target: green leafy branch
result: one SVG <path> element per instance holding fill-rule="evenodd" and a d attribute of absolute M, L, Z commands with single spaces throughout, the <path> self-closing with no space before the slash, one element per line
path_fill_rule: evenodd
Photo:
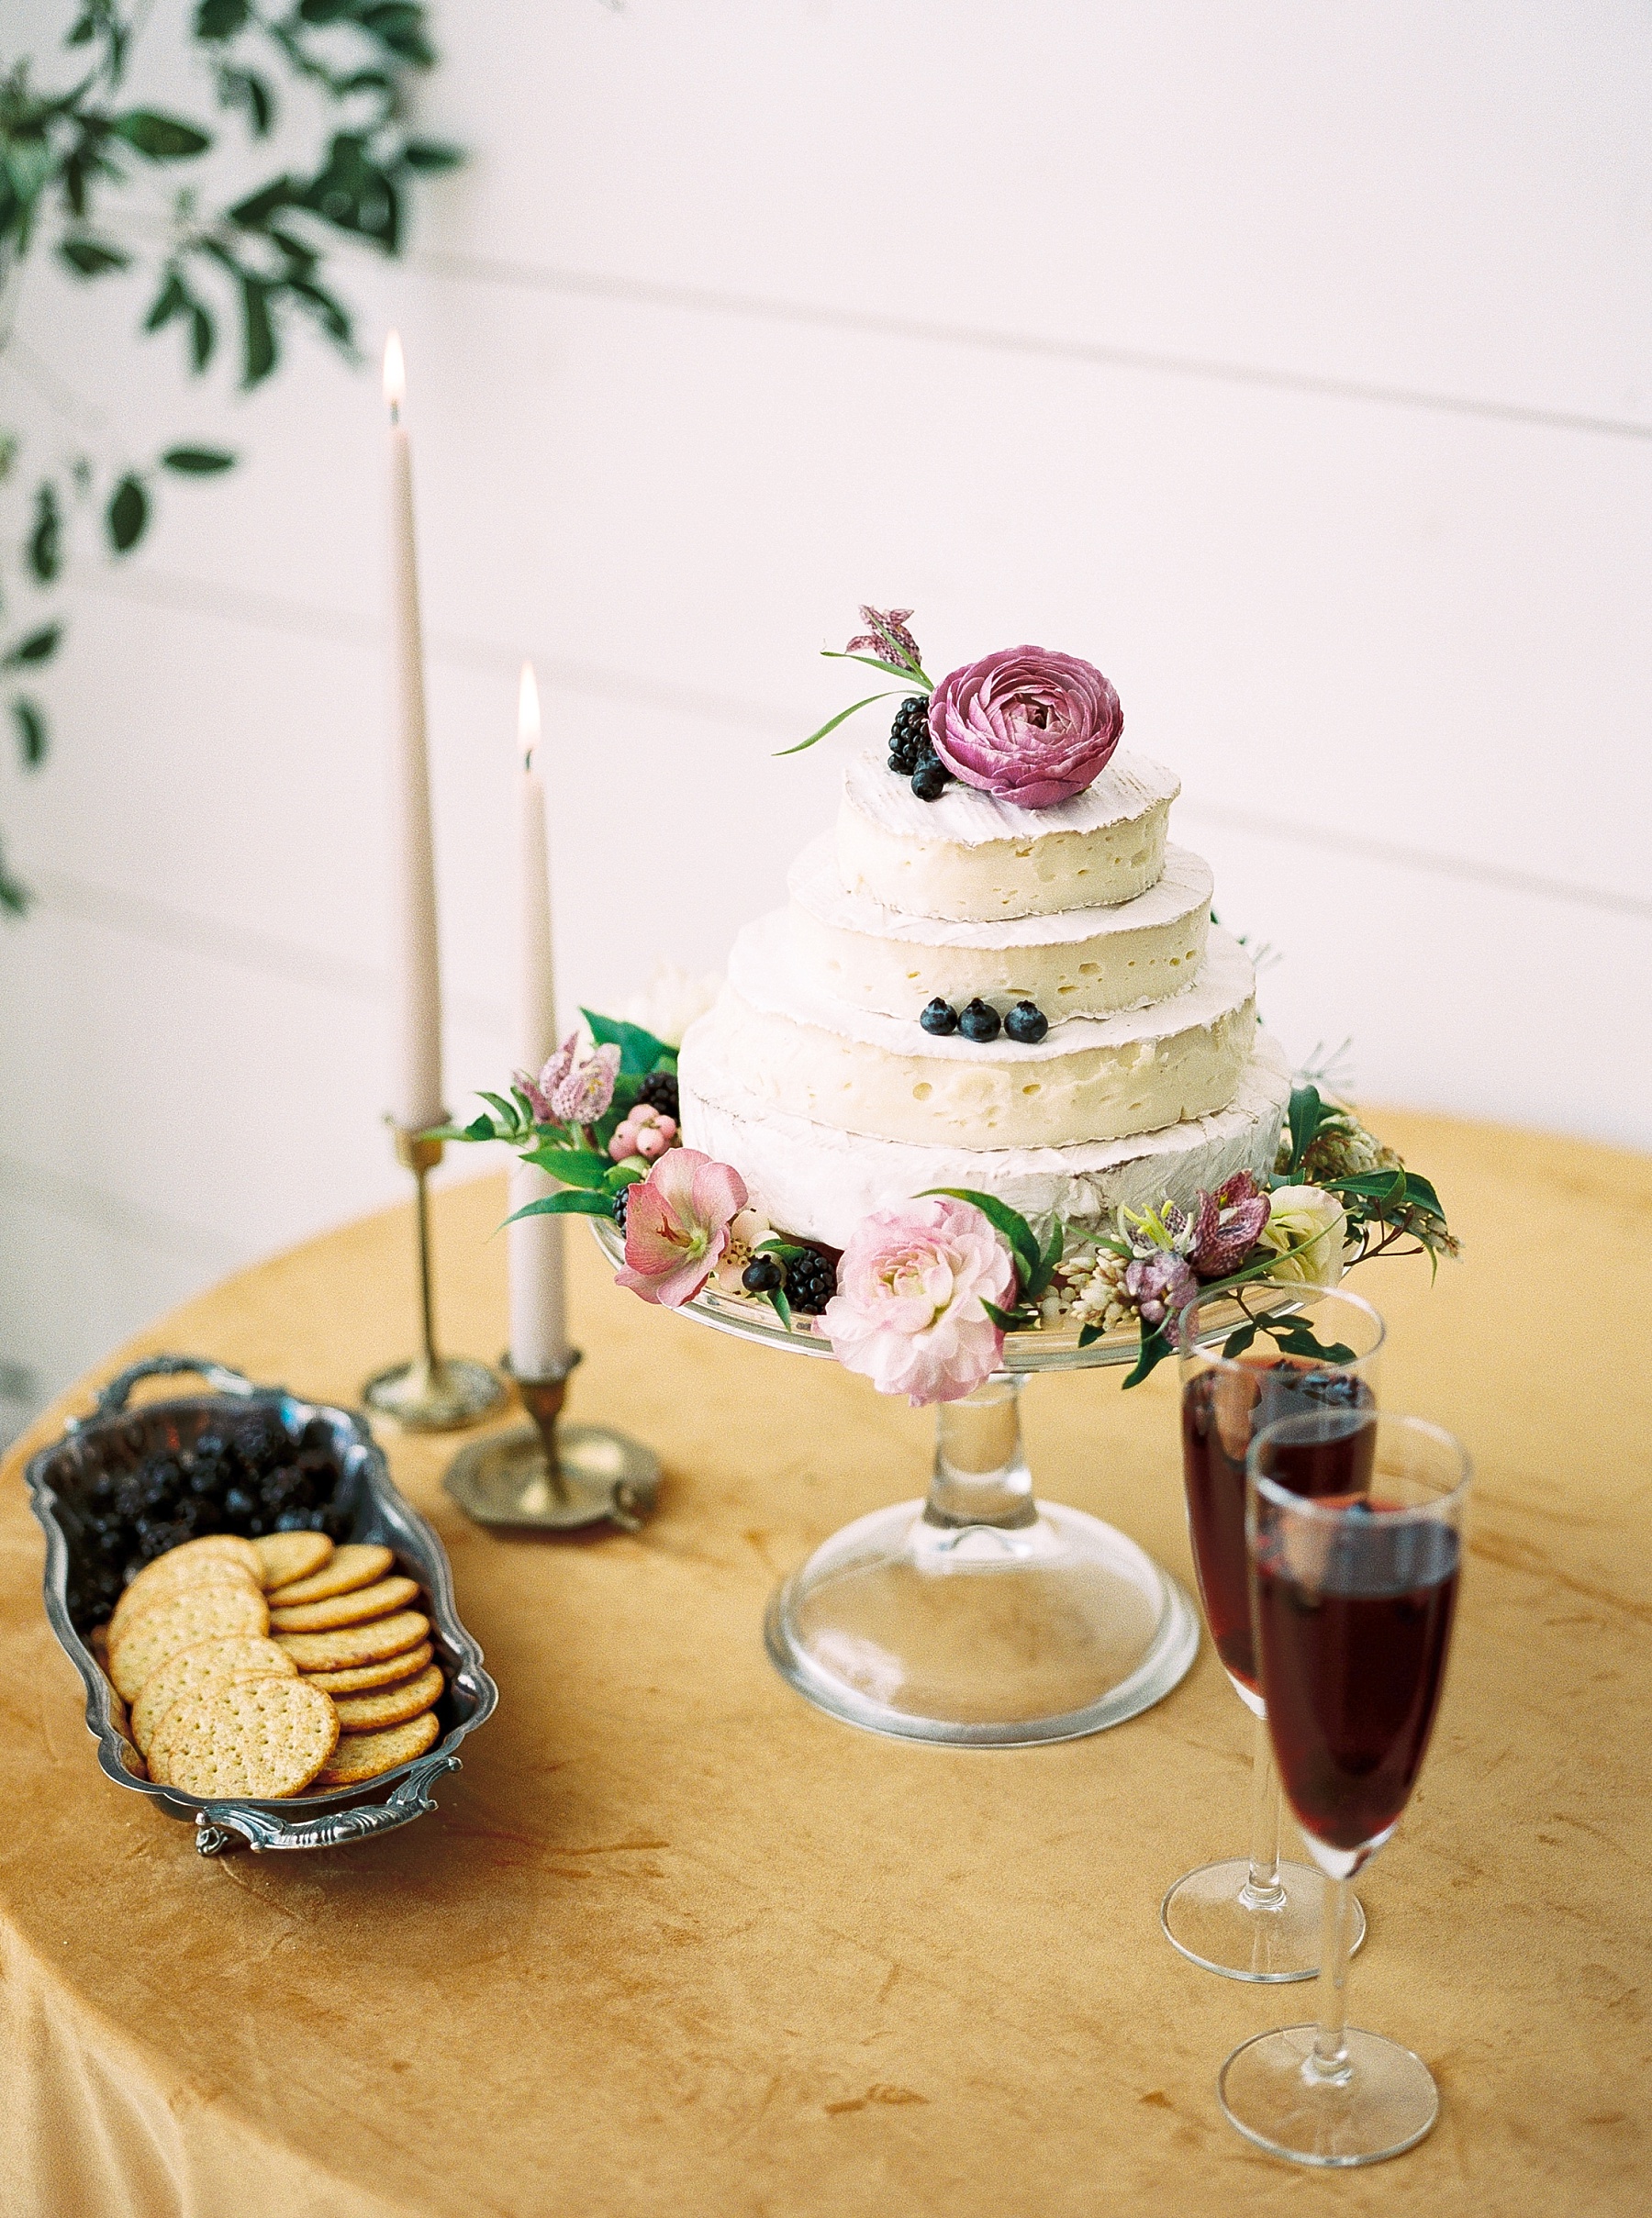
<path fill-rule="evenodd" d="M 409 85 L 437 62 L 423 0 L 303 0 L 279 10 L 244 0 L 196 0 L 186 32 L 206 63 L 218 103 L 257 144 L 276 128 L 287 84 L 298 84 L 331 123 L 310 166 L 283 170 L 229 205 L 205 210 L 193 183 L 173 190 L 157 244 L 152 221 L 119 219 L 141 180 L 179 173 L 191 179 L 219 141 L 203 121 L 124 102 L 120 95 L 148 10 L 110 0 L 85 0 L 62 42 L 78 72 L 65 89 L 37 90 L 29 57 L 0 71 L 0 282 L 14 285 L 29 252 L 48 247 L 61 269 L 84 282 L 146 273 L 151 288 L 141 333 L 178 332 L 188 373 L 202 376 L 215 360 L 225 324 L 234 327 L 241 388 L 255 389 L 278 368 L 290 323 L 309 324 L 352 362 L 358 360 L 352 313 L 333 287 L 328 255 L 339 243 L 360 242 L 394 256 L 405 242 L 407 194 L 417 180 L 453 169 L 463 158 L 458 149 L 411 131 L 406 119 Z M 237 459 L 220 449 L 176 444 L 148 464 L 103 467 L 80 451 L 44 472 L 23 496 L 23 529 L 1 553 L 17 551 L 22 583 L 36 593 L 60 586 L 69 523 L 82 508 L 99 508 L 107 552 L 120 558 L 136 549 L 152 520 L 159 471 L 197 482 L 224 474 Z M 65 622 L 13 619 L 10 640 L 0 644 L 0 669 L 10 681 L 36 677 L 63 645 Z M 48 719 L 38 697 L 13 682 L 8 706 L 23 766 L 37 769 L 49 752 Z M 20 914 L 28 893 L 0 860 L 0 906 Z M 0 487 L 15 474 L 18 440 L 0 433 Z M 0 618 L 15 601 L 0 566 Z"/>

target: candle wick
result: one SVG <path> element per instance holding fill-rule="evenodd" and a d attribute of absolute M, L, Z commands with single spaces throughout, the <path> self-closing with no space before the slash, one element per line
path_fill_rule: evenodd
<path fill-rule="evenodd" d="M 389 418 L 392 429 L 399 425 L 400 412 L 399 402 L 393 397 L 389 404 Z"/>
<path fill-rule="evenodd" d="M 525 773 L 531 770 L 534 748 L 530 745 L 524 750 L 524 769 Z"/>

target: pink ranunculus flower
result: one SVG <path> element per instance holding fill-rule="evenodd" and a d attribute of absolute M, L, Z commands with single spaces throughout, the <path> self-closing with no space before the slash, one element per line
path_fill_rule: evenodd
<path fill-rule="evenodd" d="M 928 712 L 931 735 L 939 756 L 960 779 L 1001 799 L 1030 808 L 1049 808 L 1081 792 L 1092 783 L 1114 752 L 1124 724 L 1114 688 L 1095 666 L 1076 657 L 1025 645 L 997 652 L 949 674 L 933 690 Z"/>
<path fill-rule="evenodd" d="M 730 1224 L 748 1201 L 747 1187 L 736 1170 L 697 1151 L 677 1147 L 659 1157 L 647 1177 L 629 1187 L 626 1204 L 625 1265 L 616 1275 L 616 1281 L 653 1303 L 679 1308 L 694 1297 L 710 1275 L 728 1243 Z"/>
<path fill-rule="evenodd" d="M 945 1197 L 932 1197 L 871 1213 L 855 1229 L 838 1265 L 838 1292 L 828 1304 L 821 1321 L 836 1357 L 847 1368 L 871 1377 L 880 1393 L 906 1393 L 913 1406 L 963 1399 L 1000 1365 L 1004 1334 L 982 1305 L 986 1300 L 1003 1310 L 1013 1302 L 1017 1276 L 1010 1255 L 984 1214 L 974 1205 Z"/>

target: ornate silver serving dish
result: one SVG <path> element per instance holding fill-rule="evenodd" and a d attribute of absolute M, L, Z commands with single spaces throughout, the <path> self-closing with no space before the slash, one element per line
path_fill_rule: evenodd
<path fill-rule="evenodd" d="M 70 1421 L 61 1439 L 34 1455 L 25 1472 L 32 1506 L 48 1539 L 43 1593 L 48 1619 L 85 1685 L 87 1722 L 104 1771 L 117 1785 L 148 1798 L 169 1815 L 195 1825 L 199 1853 L 210 1856 L 244 1844 L 256 1850 L 320 1848 L 343 1845 L 396 1828 L 437 1807 L 429 1789 L 438 1778 L 460 1767 L 459 1744 L 492 1713 L 498 1697 L 478 1645 L 456 1615 L 449 1559 L 434 1529 L 398 1492 L 363 1419 L 350 1410 L 309 1402 L 277 1387 L 260 1387 L 229 1366 L 192 1356 L 155 1355 L 131 1365 L 105 1388 L 89 1416 Z M 329 1505 L 340 1539 L 385 1544 L 423 1588 L 433 1644 L 449 1683 L 437 1711 L 441 1736 L 425 1755 L 363 1785 L 273 1800 L 199 1800 L 147 1779 L 140 1756 L 124 1733 L 120 1701 L 72 1615 L 70 1590 L 86 1544 L 88 1505 L 100 1477 L 126 1468 L 152 1450 L 188 1450 L 204 1432 L 251 1411 L 270 1411 L 290 1438 L 322 1442 L 337 1475 Z M 213 1390 L 128 1407 L 132 1388 L 145 1377 L 180 1374 L 197 1375 Z"/>

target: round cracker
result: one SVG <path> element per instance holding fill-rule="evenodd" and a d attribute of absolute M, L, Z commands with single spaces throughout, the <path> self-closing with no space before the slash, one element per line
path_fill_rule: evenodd
<path fill-rule="evenodd" d="M 382 1544 L 352 1543 L 339 1546 L 324 1567 L 311 1576 L 293 1580 L 287 1586 L 272 1591 L 272 1604 L 284 1607 L 312 1602 L 370 1585 L 390 1572 L 394 1566 L 393 1550 Z"/>
<path fill-rule="evenodd" d="M 292 1677 L 297 1670 L 292 1659 L 274 1642 L 257 1634 L 208 1639 L 180 1650 L 151 1672 L 144 1683 L 132 1708 L 131 1738 L 144 1751 L 173 1702 L 218 1682 L 243 1677 Z"/>
<path fill-rule="evenodd" d="M 445 1680 L 440 1666 L 433 1664 L 419 1675 L 386 1689 L 335 1700 L 341 1733 L 352 1734 L 374 1732 L 406 1722 L 435 1706 L 444 1690 Z"/>
<path fill-rule="evenodd" d="M 260 1581 L 266 1591 L 315 1574 L 329 1562 L 334 1553 L 333 1542 L 324 1533 L 311 1531 L 279 1532 L 255 1539 L 252 1544 L 260 1559 Z"/>
<path fill-rule="evenodd" d="M 320 1690 L 334 1698 L 381 1689 L 397 1683 L 423 1670 L 432 1661 L 433 1646 L 427 1639 L 414 1648 L 379 1662 L 329 1671 L 309 1670 L 304 1674 Z"/>
<path fill-rule="evenodd" d="M 341 1669 L 375 1662 L 401 1654 L 427 1639 L 430 1622 L 421 1612 L 407 1611 L 335 1631 L 308 1633 L 281 1633 L 273 1637 L 293 1658 L 300 1671 Z"/>
<path fill-rule="evenodd" d="M 334 1787 L 357 1784 L 378 1777 L 426 1752 L 440 1736 L 440 1722 L 431 1710 L 412 1720 L 382 1731 L 341 1736 L 326 1765 L 312 1781 L 313 1791 L 323 1791 Z"/>
<path fill-rule="evenodd" d="M 338 1720 L 329 1699 L 296 1677 L 248 1678 L 217 1682 L 173 1703 L 151 1740 L 148 1759 L 151 1779 L 203 1799 L 235 1795 L 274 1800 L 300 1792 L 329 1759 L 339 1735 Z"/>
<path fill-rule="evenodd" d="M 182 1589 L 174 1596 L 133 1618 L 111 1643 L 109 1674 L 123 1700 L 132 1701 L 150 1674 L 182 1649 L 209 1638 L 267 1633 L 269 1614 L 261 1592 L 238 1586 L 212 1583 Z"/>
<path fill-rule="evenodd" d="M 272 1597 L 271 1624 L 276 1632 L 297 1633 L 328 1631 L 363 1622 L 395 1611 L 414 1601 L 420 1592 L 417 1580 L 401 1576 L 381 1579 L 370 1586 L 307 1604 L 279 1606 Z"/>
<path fill-rule="evenodd" d="M 153 1580 L 135 1579 L 119 1599 L 109 1622 L 111 1643 L 117 1639 L 128 1624 L 161 1602 L 170 1600 L 185 1591 L 211 1585 L 233 1585 L 255 1593 L 262 1591 L 257 1579 L 234 1559 L 220 1557 L 196 1558 L 172 1573 Z M 155 1568 L 168 1561 L 162 1556 L 150 1568 Z"/>

